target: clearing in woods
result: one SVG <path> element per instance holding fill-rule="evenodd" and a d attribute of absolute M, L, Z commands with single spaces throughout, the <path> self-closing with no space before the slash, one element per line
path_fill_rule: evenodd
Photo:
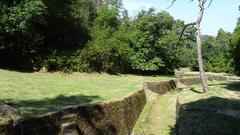
<path fill-rule="evenodd" d="M 104 102 L 121 98 L 142 87 L 142 83 L 148 81 L 152 81 L 156 82 L 169 80 L 175 77 L 157 76 L 122 75 L 113 75 L 94 73 L 95 74 L 77 73 L 70 74 L 52 73 L 23 73 L 4 70 L 0 70 L 0 101 L 6 102 L 15 107 L 28 116 L 42 114 L 47 112 L 61 109 L 66 106 L 80 104 L 87 104 L 99 102 Z M 224 129 L 219 134 L 228 132 L 226 133 L 240 134 L 236 129 L 235 133 L 232 129 L 240 128 L 238 122 L 240 122 L 240 105 L 239 101 L 240 97 L 240 87 L 239 78 L 235 78 L 235 80 L 231 79 L 227 81 L 214 81 L 209 83 L 209 92 L 205 94 L 201 93 L 202 90 L 201 85 L 193 85 L 192 88 L 181 91 L 173 91 L 161 96 L 153 93 L 146 93 L 150 95 L 150 100 L 146 105 L 134 129 L 134 134 L 140 134 L 167 135 L 175 134 L 176 108 L 176 100 L 178 96 L 180 103 L 193 108 L 209 110 L 215 109 L 217 114 L 211 115 L 211 113 L 200 112 L 194 113 L 186 113 L 183 117 L 183 121 L 184 125 L 199 125 L 195 126 L 188 127 L 189 130 L 181 130 L 186 134 L 198 134 L 203 131 L 210 132 L 215 128 L 220 129 L 218 128 Z M 212 118 L 209 122 L 203 118 Z M 193 121 L 197 117 L 201 119 L 198 121 Z M 201 120 L 207 123 L 202 124 Z M 222 124 L 225 127 L 221 127 Z"/>

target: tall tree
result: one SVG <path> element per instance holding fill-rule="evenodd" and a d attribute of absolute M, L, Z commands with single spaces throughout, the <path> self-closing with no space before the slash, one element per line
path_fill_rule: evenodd
<path fill-rule="evenodd" d="M 213 0 L 198 0 L 199 13 L 199 17 L 198 15 L 196 22 L 191 23 L 187 25 L 186 26 L 185 28 L 188 26 L 192 26 L 193 25 L 196 29 L 196 33 L 195 35 L 197 47 L 198 62 L 200 78 L 202 83 L 204 93 L 205 92 L 209 91 L 208 90 L 208 86 L 207 79 L 204 73 L 203 62 L 202 57 L 202 53 L 201 46 L 202 48 L 201 37 L 201 31 L 200 33 L 201 24 L 203 17 L 205 9 L 205 6 L 208 1 L 210 6 L 210 4 L 211 4 Z M 172 0 L 172 5 L 173 5 L 176 0 Z M 183 29 L 183 31 L 186 30 L 184 29 Z M 194 0 L 190 0 L 192 1 Z M 183 32 L 181 32 L 183 33 L 185 32 Z"/>

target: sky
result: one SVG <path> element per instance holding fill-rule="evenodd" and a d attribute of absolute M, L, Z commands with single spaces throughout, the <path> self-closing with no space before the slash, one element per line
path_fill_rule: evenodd
<path fill-rule="evenodd" d="M 237 19 L 239 16 L 240 18 L 240 12 L 238 11 L 238 7 L 240 4 L 240 0 L 213 0 L 213 1 L 210 7 L 206 9 L 203 20 L 202 21 L 202 29 L 201 27 L 202 34 L 215 35 L 213 36 L 217 35 L 217 31 L 221 28 L 229 32 L 233 32 L 236 25 Z M 194 2 L 191 2 L 191 0 L 177 0 L 173 6 L 167 10 L 175 19 L 179 19 L 183 20 L 187 23 L 189 23 L 193 22 L 197 19 L 199 7 L 198 9 L 198 0 L 194 0 Z M 156 11 L 160 11 L 165 10 L 171 5 L 171 0 L 123 0 L 124 7 L 129 11 L 129 15 L 132 17 L 136 16 L 138 12 L 142 10 L 146 10 L 152 7 L 156 9 Z"/>

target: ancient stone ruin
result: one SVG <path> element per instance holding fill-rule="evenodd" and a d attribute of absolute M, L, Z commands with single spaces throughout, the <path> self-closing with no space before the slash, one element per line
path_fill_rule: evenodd
<path fill-rule="evenodd" d="M 136 92 L 120 100 L 106 103 L 89 105 L 81 105 L 69 107 L 59 111 L 49 113 L 42 115 L 29 118 L 24 117 L 20 112 L 8 105 L 0 103 L 0 135 L 130 135 L 136 122 L 144 107 L 146 103 L 146 96 L 145 91 L 151 91 L 159 94 L 163 94 L 170 90 L 177 89 L 182 84 L 187 86 L 190 85 L 200 83 L 200 78 L 189 78 L 187 79 L 179 79 L 162 82 L 151 82 L 144 83 L 143 89 Z M 212 76 L 208 76 L 208 80 L 226 80 L 226 77 Z"/>

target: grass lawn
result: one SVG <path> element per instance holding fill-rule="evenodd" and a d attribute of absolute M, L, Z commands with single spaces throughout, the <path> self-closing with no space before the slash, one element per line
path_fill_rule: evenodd
<path fill-rule="evenodd" d="M 154 81 L 156 82 L 173 79 L 173 77 L 157 76 L 120 75 L 113 75 L 93 73 L 94 74 L 80 73 L 67 74 L 55 73 L 24 73 L 4 70 L 0 70 L 0 101 L 8 102 L 26 115 L 30 116 L 42 114 L 47 112 L 61 109 L 69 105 L 86 104 L 101 102 L 106 102 L 112 100 L 116 100 L 125 96 L 132 92 L 137 90 L 141 87 L 143 82 L 150 81 Z M 210 133 L 214 128 L 223 130 L 214 130 L 217 131 L 222 131 L 217 134 L 226 133 L 238 133 L 238 130 L 228 130 L 231 129 L 236 128 L 240 129 L 240 125 L 235 123 L 240 123 L 240 87 L 239 78 L 235 78 L 235 80 L 222 82 L 215 81 L 209 83 L 209 92 L 205 94 L 201 93 L 202 90 L 201 85 L 193 85 L 191 89 L 180 91 L 173 91 L 161 96 L 155 94 L 151 101 L 147 103 L 134 129 L 134 134 L 172 135 L 175 135 L 176 108 L 176 100 L 178 96 L 181 104 L 196 110 L 207 110 L 203 112 L 185 113 L 182 118 L 185 126 L 183 133 L 191 135 L 193 134 Z M 206 112 L 213 109 L 221 110 L 217 113 Z"/>
<path fill-rule="evenodd" d="M 142 86 L 142 82 L 149 81 L 160 81 L 173 79 L 171 77 L 159 76 L 148 76 L 126 75 L 113 75 L 93 73 L 94 74 L 80 73 L 67 74 L 53 73 L 24 73 L 4 70 L 0 70 L 0 101 L 5 101 L 10 102 L 10 104 L 18 109 L 26 115 L 29 116 L 41 114 L 51 111 L 58 110 L 64 107 L 69 105 L 84 104 L 100 102 L 105 102 L 111 100 L 115 100 L 123 97 L 134 91 L 138 90 Z"/>
<path fill-rule="evenodd" d="M 236 133 L 240 134 L 239 130 L 235 130 L 240 128 L 239 121 L 240 123 L 240 82 L 235 80 L 236 81 L 216 82 L 218 81 L 210 82 L 209 87 L 209 92 L 205 94 L 201 93 L 202 89 L 200 84 L 198 85 L 193 85 L 191 89 L 186 90 L 178 92 L 174 91 L 166 94 L 162 96 L 158 96 L 155 100 L 150 101 L 145 107 L 143 112 L 140 117 L 136 125 L 134 130 L 134 134 L 170 135 L 175 135 L 176 109 L 176 100 L 178 96 L 180 103 L 192 109 L 203 110 L 204 112 L 199 112 L 189 113 L 183 114 L 182 120 L 181 124 L 185 126 L 181 127 L 186 130 L 181 134 L 188 135 L 201 135 L 212 134 L 217 133 L 218 135 L 231 133 L 236 134 Z M 233 114 L 232 110 L 229 114 L 223 111 L 216 114 L 209 111 L 214 110 L 228 110 L 230 109 L 237 110 L 234 112 L 237 112 L 236 117 L 228 116 Z"/>

